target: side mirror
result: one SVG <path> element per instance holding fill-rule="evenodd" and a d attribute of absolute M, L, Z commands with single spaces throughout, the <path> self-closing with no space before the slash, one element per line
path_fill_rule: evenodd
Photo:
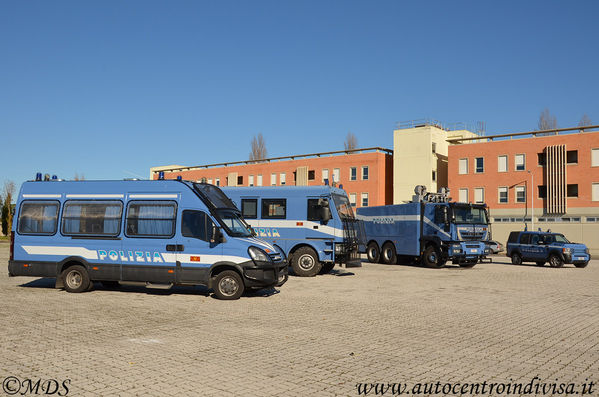
<path fill-rule="evenodd" d="M 220 228 L 214 224 L 212 224 L 212 238 L 209 242 L 218 244 L 221 243 L 226 242 L 226 240 L 224 237 Z"/>
<path fill-rule="evenodd" d="M 326 224 L 332 217 L 331 211 L 330 209 L 328 200 L 322 198 L 318 200 L 319 212 L 320 217 L 322 221 Z"/>

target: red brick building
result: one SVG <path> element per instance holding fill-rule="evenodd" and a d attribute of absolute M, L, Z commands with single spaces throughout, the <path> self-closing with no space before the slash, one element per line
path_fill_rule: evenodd
<path fill-rule="evenodd" d="M 244 161 L 187 167 L 177 166 L 153 167 L 151 171 L 151 178 L 156 180 L 159 171 L 164 171 L 166 179 L 174 179 L 180 175 L 183 179 L 206 182 L 221 186 L 246 186 L 321 185 L 327 180 L 331 184 L 342 185 L 355 207 L 393 204 L 393 159 L 391 150 L 377 147 L 344 151 L 308 154 L 265 159 L 259 162 Z"/>

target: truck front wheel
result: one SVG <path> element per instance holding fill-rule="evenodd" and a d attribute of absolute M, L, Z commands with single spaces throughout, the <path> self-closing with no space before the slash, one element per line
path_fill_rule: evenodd
<path fill-rule="evenodd" d="M 380 259 L 380 253 L 378 245 L 376 242 L 370 242 L 367 247 L 367 257 L 370 263 L 378 263 Z"/>
<path fill-rule="evenodd" d="M 294 272 L 297 276 L 304 277 L 312 277 L 317 275 L 320 271 L 322 267 L 322 263 L 318 259 L 316 252 L 310 247 L 301 247 L 293 254 L 291 262 L 292 262 L 292 268 Z"/>
<path fill-rule="evenodd" d="M 433 268 L 438 268 L 443 266 L 444 262 L 441 260 L 439 251 L 434 245 L 430 245 L 426 247 L 422 256 L 422 262 L 425 266 Z"/>

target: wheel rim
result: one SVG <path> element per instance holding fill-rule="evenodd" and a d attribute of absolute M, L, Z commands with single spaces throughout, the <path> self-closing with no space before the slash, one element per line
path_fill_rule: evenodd
<path fill-rule="evenodd" d="M 559 258 L 555 257 L 557 256 L 552 256 L 554 257 L 551 257 L 550 262 L 552 267 L 558 267 L 559 265 Z"/>
<path fill-rule="evenodd" d="M 228 296 L 233 296 L 239 289 L 239 285 L 237 281 L 234 277 L 228 276 L 227 276 L 220 280 L 220 281 L 218 285 L 219 290 L 223 295 Z"/>
<path fill-rule="evenodd" d="M 386 249 L 384 252 L 384 256 L 386 261 L 390 261 L 392 257 L 392 253 L 391 249 Z"/>
<path fill-rule="evenodd" d="M 515 264 L 519 264 L 521 263 L 521 259 L 519 255 L 517 254 L 515 254 L 514 257 L 514 262 Z"/>
<path fill-rule="evenodd" d="M 315 263 L 315 262 L 314 258 L 310 255 L 308 254 L 304 254 L 299 258 L 298 262 L 301 269 L 306 270 L 310 270 L 314 267 Z"/>
<path fill-rule="evenodd" d="M 429 263 L 434 264 L 438 263 L 437 262 L 437 256 L 435 252 L 433 252 L 428 255 L 428 259 Z"/>
<path fill-rule="evenodd" d="M 376 255 L 376 251 L 375 249 L 371 247 L 368 252 L 368 254 L 369 258 L 374 259 Z"/>
<path fill-rule="evenodd" d="M 66 280 L 65 280 L 70 289 L 76 289 L 80 287 L 82 283 L 82 277 L 81 273 L 75 270 L 74 271 L 70 271 L 67 275 Z"/>

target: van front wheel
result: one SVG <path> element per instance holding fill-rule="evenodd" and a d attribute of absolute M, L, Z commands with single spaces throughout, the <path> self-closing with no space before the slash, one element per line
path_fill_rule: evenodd
<path fill-rule="evenodd" d="M 235 300 L 240 298 L 244 291 L 244 287 L 243 280 L 237 272 L 230 270 L 225 270 L 215 276 L 213 283 L 214 294 L 217 299 L 226 300 Z"/>
<path fill-rule="evenodd" d="M 318 259 L 318 257 L 315 251 L 309 247 L 301 247 L 293 254 L 291 262 L 292 268 L 294 272 L 297 276 L 304 277 L 312 277 L 317 275 L 320 271 L 322 267 L 322 263 Z"/>
<path fill-rule="evenodd" d="M 90 284 L 90 279 L 88 274 L 86 270 L 83 266 L 79 265 L 75 265 L 70 267 L 63 271 L 62 276 L 63 284 L 66 291 L 72 293 L 79 293 L 85 291 L 89 288 Z"/>

